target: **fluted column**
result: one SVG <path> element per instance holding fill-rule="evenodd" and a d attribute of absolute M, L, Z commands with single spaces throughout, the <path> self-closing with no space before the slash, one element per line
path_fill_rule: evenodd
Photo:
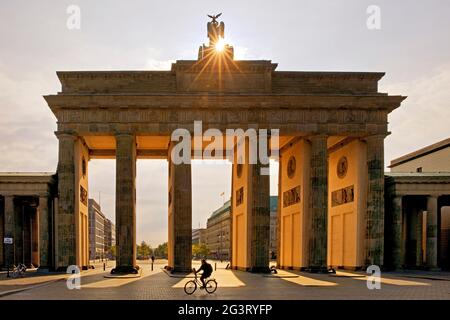
<path fill-rule="evenodd" d="M 249 203 L 250 209 L 248 212 L 249 218 L 251 236 L 250 249 L 250 272 L 269 272 L 269 257 L 270 235 L 270 175 L 265 175 L 261 174 L 261 170 L 265 167 L 268 168 L 269 165 L 262 165 L 258 159 L 258 164 L 249 164 L 250 180 L 250 184 L 248 187 L 250 199 Z"/>
<path fill-rule="evenodd" d="M 137 273 L 136 258 L 136 214 L 135 210 L 136 202 L 135 175 L 136 177 L 136 143 L 134 135 L 126 133 L 116 135 L 116 249 L 117 247 L 116 268 L 112 269 L 112 273 Z"/>
<path fill-rule="evenodd" d="M 327 267 L 327 226 L 328 204 L 328 170 L 327 147 L 327 136 L 321 135 L 309 137 L 311 145 L 310 174 L 310 190 L 309 207 L 310 227 L 309 260 L 309 269 L 314 272 L 319 271 L 326 271 Z"/>
<path fill-rule="evenodd" d="M 4 197 L 4 237 L 11 238 L 15 238 L 15 215 L 14 196 L 8 195 Z M 7 265 L 11 266 L 15 263 L 14 258 L 15 260 L 14 248 L 15 244 L 5 244 L 5 266 L 8 267 Z M 2 241 L 3 243 L 3 238 Z"/>
<path fill-rule="evenodd" d="M 40 244 L 39 237 L 39 211 L 37 207 L 33 207 L 32 210 L 30 217 L 31 227 L 31 263 L 34 267 L 38 267 L 40 265 L 39 252 L 39 242 Z"/>
<path fill-rule="evenodd" d="M 426 247 L 426 261 L 427 267 L 431 269 L 436 269 L 438 266 L 437 261 L 437 257 L 438 248 L 437 243 L 438 243 L 437 239 L 438 211 L 438 201 L 436 196 L 427 196 L 427 227 L 426 232 L 427 236 Z"/>
<path fill-rule="evenodd" d="M 57 269 L 62 270 L 71 265 L 76 265 L 76 238 L 75 227 L 76 223 L 75 216 L 75 202 L 77 190 L 75 188 L 75 164 L 74 153 L 76 136 L 69 133 L 56 133 L 59 140 L 59 154 L 57 174 L 58 174 L 58 215 L 56 218 L 57 224 L 55 227 L 58 241 L 55 247 L 57 260 L 55 264 Z"/>
<path fill-rule="evenodd" d="M 187 163 L 175 164 L 171 158 L 172 144 L 169 150 L 169 234 L 168 249 L 169 259 L 168 263 L 173 272 L 190 272 L 192 269 L 192 194 L 191 169 L 191 164 Z"/>
<path fill-rule="evenodd" d="M 402 231 L 403 229 L 403 217 L 402 196 L 397 196 L 392 199 L 392 232 L 392 242 L 391 255 L 392 267 L 395 269 L 401 269 L 404 265 L 404 247 Z"/>
<path fill-rule="evenodd" d="M 24 263 L 24 216 L 25 206 L 22 200 L 19 196 L 17 200 L 16 198 L 16 203 L 14 209 L 14 220 L 15 224 L 14 229 L 15 227 L 14 236 L 14 257 L 15 263 Z"/>
<path fill-rule="evenodd" d="M 39 205 L 37 214 L 38 216 L 38 236 L 39 242 L 38 240 L 39 250 L 39 269 L 47 269 L 50 267 L 49 260 L 49 221 L 48 200 L 48 196 L 39 196 Z"/>
<path fill-rule="evenodd" d="M 31 240 L 32 242 L 31 233 L 31 212 L 33 209 L 28 205 L 24 207 L 22 226 L 23 230 L 22 232 L 23 236 L 23 257 L 22 259 L 24 264 L 29 268 L 31 267 L 32 259 L 32 253 Z"/>
<path fill-rule="evenodd" d="M 367 199 L 366 222 L 366 247 L 365 261 L 366 265 L 377 265 L 381 267 L 383 265 L 384 243 L 384 135 L 375 135 L 366 138 L 367 146 L 368 187 Z"/>
<path fill-rule="evenodd" d="M 416 243 L 416 266 L 422 266 L 423 264 L 423 253 L 422 249 L 423 235 L 423 212 L 421 209 L 417 209 L 415 213 L 416 215 L 416 231 L 415 229 L 417 242 Z"/>

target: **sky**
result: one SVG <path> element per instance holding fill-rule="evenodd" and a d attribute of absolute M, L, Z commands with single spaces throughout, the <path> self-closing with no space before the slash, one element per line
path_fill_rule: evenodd
<path fill-rule="evenodd" d="M 389 116 L 389 130 L 393 133 L 385 139 L 385 164 L 395 158 L 450 136 L 450 2 L 446 0 L 414 1 L 351 0 L 203 1 L 140 1 L 136 0 L 122 1 L 101 0 L 91 1 L 62 0 L 46 1 L 0 0 L 0 171 L 56 171 L 57 160 L 56 120 L 41 96 L 61 91 L 55 71 L 72 70 L 167 70 L 176 59 L 196 59 L 199 45 L 207 42 L 206 33 L 207 14 L 223 13 L 221 19 L 226 23 L 225 40 L 234 46 L 237 59 L 267 59 L 278 63 L 278 70 L 313 71 L 381 71 L 387 73 L 380 83 L 380 91 L 408 96 L 407 100 Z M 162 160 L 137 160 L 137 239 L 146 241 L 155 246 L 167 240 L 167 162 Z M 205 226 L 207 217 L 230 196 L 231 165 L 194 163 L 192 167 L 193 189 L 193 227 Z M 92 160 L 89 164 L 89 196 L 99 200 L 105 215 L 114 220 L 115 165 L 113 160 Z M 66 24 L 74 12 L 66 13 L 72 4 L 80 9 L 80 29 L 69 29 Z M 373 12 L 366 12 L 371 4 L 380 9 L 379 29 L 368 29 L 367 22 Z M 277 170 L 275 164 L 271 168 L 271 193 L 276 194 Z"/>

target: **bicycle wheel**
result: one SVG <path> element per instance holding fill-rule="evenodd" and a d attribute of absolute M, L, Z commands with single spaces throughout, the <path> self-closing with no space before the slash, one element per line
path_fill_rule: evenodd
<path fill-rule="evenodd" d="M 19 271 L 15 268 L 12 273 L 12 278 L 15 279 L 19 276 Z"/>
<path fill-rule="evenodd" d="M 184 289 L 185 293 L 189 295 L 193 294 L 197 288 L 197 285 L 195 281 L 191 280 L 185 284 Z"/>
<path fill-rule="evenodd" d="M 216 291 L 217 287 L 217 282 L 213 279 L 206 281 L 206 285 L 205 290 L 210 294 L 214 293 Z"/>

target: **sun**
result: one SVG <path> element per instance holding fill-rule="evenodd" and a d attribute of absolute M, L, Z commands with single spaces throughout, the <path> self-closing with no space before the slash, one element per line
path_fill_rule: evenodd
<path fill-rule="evenodd" d="M 225 45 L 225 40 L 223 38 L 219 38 L 219 40 L 217 41 L 215 45 L 215 49 L 217 52 L 221 52 L 224 51 L 225 47 L 226 43 Z"/>

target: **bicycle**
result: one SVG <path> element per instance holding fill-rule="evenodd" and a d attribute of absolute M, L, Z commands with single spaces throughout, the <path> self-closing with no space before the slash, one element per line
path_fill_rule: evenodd
<path fill-rule="evenodd" d="M 26 267 L 23 263 L 20 263 L 16 266 L 14 266 L 12 274 L 12 278 L 14 278 L 14 279 L 20 276 L 23 277 L 25 274 L 27 268 Z"/>
<path fill-rule="evenodd" d="M 196 290 L 198 286 L 203 286 L 202 282 L 198 279 L 197 274 L 198 273 L 194 273 L 195 275 L 194 280 L 190 280 L 185 284 L 184 289 L 185 293 L 189 295 L 193 294 Z M 214 293 L 217 289 L 217 283 L 215 279 L 208 279 L 205 284 L 205 288 L 206 292 L 210 294 Z"/>

